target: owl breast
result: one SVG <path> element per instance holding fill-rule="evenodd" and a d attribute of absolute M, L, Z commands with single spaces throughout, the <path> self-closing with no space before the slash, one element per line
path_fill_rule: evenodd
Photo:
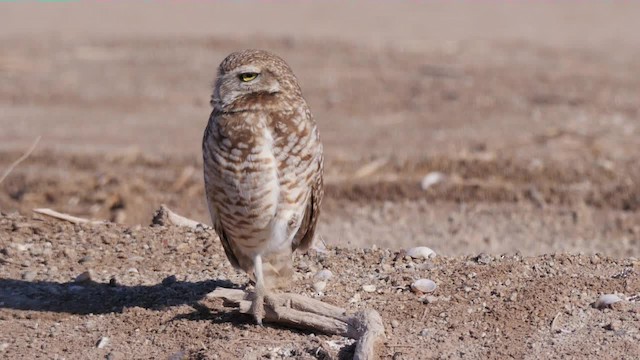
<path fill-rule="evenodd" d="M 309 111 L 302 107 L 296 112 L 283 114 L 252 112 L 241 114 L 212 116 L 203 142 L 206 195 L 212 216 L 216 218 L 228 239 L 229 245 L 243 268 L 241 257 L 251 258 L 256 255 L 265 255 L 292 252 L 294 238 L 305 218 L 310 203 L 312 186 L 321 175 L 322 149 L 315 125 L 310 120 Z"/>
<path fill-rule="evenodd" d="M 271 231 L 271 224 L 276 215 L 280 194 L 280 187 L 278 177 L 278 169 L 273 149 L 274 141 L 264 119 L 248 119 L 244 123 L 228 124 L 214 122 L 208 138 L 205 142 L 205 181 L 209 202 L 224 228 L 237 247 L 241 249 L 247 256 L 264 251 Z"/>

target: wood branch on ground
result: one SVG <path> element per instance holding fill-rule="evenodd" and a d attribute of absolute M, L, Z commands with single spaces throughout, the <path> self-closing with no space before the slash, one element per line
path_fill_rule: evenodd
<path fill-rule="evenodd" d="M 160 226 L 172 225 L 188 227 L 194 229 L 199 226 L 206 228 L 205 224 L 187 218 L 177 214 L 170 210 L 166 205 L 162 204 L 158 210 L 154 214 L 152 221 L 152 225 L 162 225 Z"/>
<path fill-rule="evenodd" d="M 269 294 L 270 301 L 265 302 L 265 316 L 264 321 L 302 329 L 343 336 L 357 340 L 354 359 L 375 359 L 375 345 L 385 336 L 382 319 L 377 311 L 369 309 L 348 316 L 345 309 L 297 294 L 287 293 Z M 240 313 L 251 314 L 251 299 L 252 293 L 237 289 L 218 288 L 206 296 L 210 299 L 222 298 L 226 307 L 237 308 Z"/>
<path fill-rule="evenodd" d="M 107 223 L 106 221 L 99 221 L 91 220 L 70 215 L 58 212 L 51 209 L 45 208 L 40 208 L 34 209 L 32 211 L 39 214 L 51 217 L 53 218 L 70 222 L 74 224 L 82 224 L 101 225 Z"/>
<path fill-rule="evenodd" d="M 154 214 L 152 222 L 153 225 L 162 225 L 160 226 L 173 225 L 187 227 L 194 229 L 199 226 L 207 228 L 205 225 L 177 214 L 164 205 L 162 205 Z M 77 224 L 82 224 L 101 225 L 109 222 L 107 221 L 102 221 L 92 220 L 58 212 L 54 210 L 46 208 L 38 208 L 31 211 L 43 215 Z"/>

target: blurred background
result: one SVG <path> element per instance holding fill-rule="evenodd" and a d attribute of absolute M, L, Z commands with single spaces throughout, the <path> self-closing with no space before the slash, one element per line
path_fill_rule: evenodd
<path fill-rule="evenodd" d="M 245 48 L 262 48 L 280 54 L 293 68 L 319 125 L 325 146 L 327 194 L 318 235 L 329 245 L 403 247 L 416 244 L 429 246 L 441 254 L 498 253 L 519 251 L 528 255 L 564 251 L 640 257 L 640 165 L 637 160 L 640 149 L 640 3 L 629 1 L 516 2 L 496 1 L 411 1 L 247 1 L 51 2 L 19 1 L 0 5 L 0 169 L 6 169 L 39 136 L 43 136 L 35 151 L 0 184 L 0 211 L 30 214 L 33 207 L 45 207 L 94 219 L 109 219 L 129 226 L 149 224 L 153 212 L 162 202 L 183 215 L 208 223 L 201 172 L 201 137 L 210 112 L 209 99 L 217 65 L 230 52 Z"/>

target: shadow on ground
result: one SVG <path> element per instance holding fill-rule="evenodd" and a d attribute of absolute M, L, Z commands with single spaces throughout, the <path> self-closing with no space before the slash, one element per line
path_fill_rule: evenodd
<path fill-rule="evenodd" d="M 155 285 L 145 286 L 127 286 L 90 282 L 79 283 L 75 282 L 60 283 L 43 281 L 33 282 L 11 279 L 0 279 L 0 308 L 34 311 L 44 311 L 75 314 L 100 314 L 118 312 L 122 312 L 124 308 L 135 307 L 158 310 L 168 307 L 183 305 L 192 305 L 198 302 L 208 293 L 219 287 L 237 288 L 238 286 L 227 280 L 212 280 L 196 282 L 166 281 Z"/>

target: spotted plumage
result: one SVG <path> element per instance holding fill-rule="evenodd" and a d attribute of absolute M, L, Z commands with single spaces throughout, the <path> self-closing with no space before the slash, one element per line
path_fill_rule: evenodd
<path fill-rule="evenodd" d="M 292 274 L 292 253 L 298 248 L 304 249 L 311 246 L 323 196 L 323 155 L 318 130 L 295 77 L 288 65 L 280 58 L 266 51 L 246 50 L 231 54 L 220 63 L 211 101 L 213 108 L 203 139 L 204 174 L 206 195 L 213 224 L 231 264 L 246 272 L 256 280 L 256 297 L 254 301 L 254 315 L 260 324 L 262 317 L 262 301 L 266 291 L 286 284 Z"/>

